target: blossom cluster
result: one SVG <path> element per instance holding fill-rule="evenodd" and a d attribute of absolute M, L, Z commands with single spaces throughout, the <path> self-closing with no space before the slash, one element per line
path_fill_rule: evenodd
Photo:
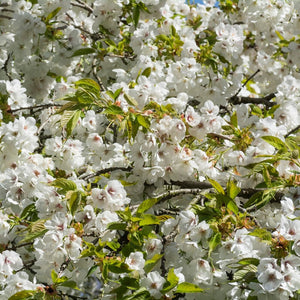
<path fill-rule="evenodd" d="M 60 300 L 70 296 L 90 299 L 246 299 L 296 299 L 300 289 L 300 141 L 299 136 L 300 114 L 300 6 L 297 0 L 218 1 L 206 0 L 203 5 L 188 3 L 183 0 L 3 0 L 0 6 L 0 299 L 29 299 L 50 296 Z"/>

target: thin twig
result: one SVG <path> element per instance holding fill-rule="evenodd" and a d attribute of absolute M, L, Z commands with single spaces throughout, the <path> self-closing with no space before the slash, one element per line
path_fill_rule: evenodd
<path fill-rule="evenodd" d="M 41 104 L 43 105 L 38 105 L 26 107 L 22 107 L 17 109 L 12 109 L 14 110 L 10 109 L 6 111 L 9 113 L 14 113 L 18 111 L 24 110 L 28 110 L 44 108 L 55 107 L 60 107 L 63 105 L 59 104 Z"/>
<path fill-rule="evenodd" d="M 71 2 L 70 4 L 73 6 L 85 9 L 86 10 L 90 13 L 93 13 L 94 12 L 92 8 L 90 6 L 83 2 L 79 0 L 75 0 L 77 1 L 77 3 Z"/>
<path fill-rule="evenodd" d="M 94 59 L 93 62 L 92 66 L 93 74 L 97 81 L 102 91 L 106 91 L 106 87 L 104 86 L 102 81 L 100 77 L 98 76 L 97 71 L 97 59 Z"/>
<path fill-rule="evenodd" d="M 300 125 L 298 125 L 298 126 L 287 133 L 284 137 L 286 138 L 292 134 L 297 132 L 300 128 Z"/>
<path fill-rule="evenodd" d="M 242 87 L 239 88 L 235 95 L 234 94 L 231 98 L 235 97 L 239 94 L 243 87 L 245 87 L 250 80 L 255 77 L 256 74 L 260 72 L 260 69 L 259 69 L 247 79 L 242 86 Z"/>
<path fill-rule="evenodd" d="M 94 177 L 96 177 L 102 174 L 109 173 L 113 171 L 118 171 L 116 170 L 125 171 L 131 171 L 132 169 L 132 167 L 110 167 L 112 168 L 108 168 L 101 170 L 100 170 L 94 173 L 81 176 L 78 177 L 81 179 L 87 180 L 90 179 Z"/>

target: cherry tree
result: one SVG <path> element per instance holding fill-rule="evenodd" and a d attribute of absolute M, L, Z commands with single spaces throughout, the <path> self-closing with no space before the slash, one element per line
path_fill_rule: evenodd
<path fill-rule="evenodd" d="M 300 163 L 299 159 L 300 141 L 300 2 L 296 0 L 220 0 L 206 0 L 203 5 L 183 0 L 2 0 L 0 7 L 0 299 L 203 299 L 297 299 L 300 289 Z"/>

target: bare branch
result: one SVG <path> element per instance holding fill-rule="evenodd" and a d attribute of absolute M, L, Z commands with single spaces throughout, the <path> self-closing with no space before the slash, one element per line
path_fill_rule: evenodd
<path fill-rule="evenodd" d="M 300 125 L 298 125 L 298 126 L 287 133 L 284 137 L 286 138 L 292 134 L 296 133 L 300 128 Z"/>
<path fill-rule="evenodd" d="M 94 12 L 92 8 L 87 4 L 82 1 L 78 0 L 75 1 L 78 3 L 73 2 L 69 3 L 73 6 L 85 9 L 87 11 L 90 13 L 93 13 Z"/>
<path fill-rule="evenodd" d="M 17 109 L 12 109 L 14 110 L 10 109 L 6 111 L 9 113 L 14 113 L 18 111 L 25 110 L 42 109 L 48 108 L 51 107 L 60 107 L 63 105 L 59 104 L 41 104 L 43 105 L 38 105 L 26 107 L 22 107 Z"/>
<path fill-rule="evenodd" d="M 255 77 L 256 74 L 260 72 L 260 69 L 259 69 L 247 79 L 242 86 L 242 87 L 239 88 L 235 95 L 234 95 L 230 98 L 235 97 L 239 94 L 243 87 L 245 87 L 250 80 Z"/>
<path fill-rule="evenodd" d="M 108 168 L 101 170 L 100 170 L 94 173 L 81 176 L 78 177 L 81 179 L 87 180 L 90 179 L 94 177 L 100 176 L 101 174 L 110 173 L 110 172 L 119 170 L 122 171 L 130 171 L 133 169 L 130 167 L 110 167 L 112 168 Z"/>
<path fill-rule="evenodd" d="M 245 104 L 249 103 L 256 104 L 263 104 L 267 107 L 271 107 L 277 104 L 276 102 L 270 102 L 270 100 L 276 97 L 275 93 L 272 93 L 264 97 L 253 98 L 251 97 L 239 97 L 235 95 L 229 98 L 229 102 L 236 105 L 236 104 L 240 104 L 244 103 Z"/>
<path fill-rule="evenodd" d="M 97 71 L 97 59 L 94 59 L 93 62 L 92 66 L 93 74 L 97 81 L 102 91 L 106 91 L 106 87 L 104 86 L 102 81 L 100 77 L 98 76 Z"/>
<path fill-rule="evenodd" d="M 208 189 L 212 188 L 212 185 L 209 183 L 205 182 L 187 181 L 171 181 L 171 185 L 174 185 L 179 186 L 183 188 L 198 189 Z"/>

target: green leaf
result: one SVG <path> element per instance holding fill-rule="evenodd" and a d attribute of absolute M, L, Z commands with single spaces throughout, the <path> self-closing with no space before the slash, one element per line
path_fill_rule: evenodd
<path fill-rule="evenodd" d="M 139 224 L 141 226 L 157 224 L 160 224 L 160 222 L 157 218 L 156 216 L 149 214 L 144 214 L 142 217 L 142 219 Z"/>
<path fill-rule="evenodd" d="M 147 79 L 150 75 L 152 70 L 151 67 L 146 68 L 144 71 L 143 71 L 141 75 L 147 77 Z"/>
<path fill-rule="evenodd" d="M 250 208 L 255 206 L 258 209 L 264 206 L 265 205 L 274 198 L 276 191 L 272 190 L 266 190 L 264 191 L 260 191 L 251 196 L 249 200 L 245 203 L 244 207 L 247 208 L 251 207 Z"/>
<path fill-rule="evenodd" d="M 99 93 L 101 89 L 98 83 L 95 81 L 89 78 L 84 78 L 86 79 L 82 79 L 75 82 L 75 85 L 76 89 L 81 87 L 85 89 L 90 92 L 97 94 Z"/>
<path fill-rule="evenodd" d="M 61 9 L 61 7 L 57 7 L 56 9 L 49 13 L 47 17 L 45 19 L 45 23 L 47 23 L 57 15 Z"/>
<path fill-rule="evenodd" d="M 222 233 L 218 232 L 216 233 L 210 238 L 209 243 L 209 251 L 208 255 L 209 257 L 211 253 L 221 242 L 221 234 Z"/>
<path fill-rule="evenodd" d="M 213 187 L 218 193 L 226 195 L 225 194 L 225 193 L 222 187 L 219 183 L 212 179 L 208 178 L 208 180 L 212 185 Z"/>
<path fill-rule="evenodd" d="M 107 261 L 107 266 L 109 271 L 118 274 L 127 273 L 131 272 L 127 264 L 126 263 L 115 260 L 111 260 Z"/>
<path fill-rule="evenodd" d="M 239 270 L 234 273 L 233 280 L 236 281 L 245 281 L 247 279 L 251 278 L 250 282 L 255 280 L 256 279 L 255 272 L 252 272 L 246 269 L 243 269 Z"/>
<path fill-rule="evenodd" d="M 261 139 L 262 139 L 274 147 L 278 150 L 283 150 L 287 151 L 287 147 L 285 143 L 280 139 L 276 137 L 272 136 L 262 136 Z"/>
<path fill-rule="evenodd" d="M 119 96 L 123 90 L 123 88 L 118 88 L 120 89 L 117 89 L 113 95 L 113 99 L 116 100 Z"/>
<path fill-rule="evenodd" d="M 56 179 L 50 183 L 50 185 L 60 189 L 64 192 L 66 192 L 70 190 L 76 190 L 77 188 L 77 187 L 76 183 L 70 180 L 63 178 L 58 178 Z"/>
<path fill-rule="evenodd" d="M 97 52 L 96 51 L 96 49 L 92 48 L 81 48 L 83 49 L 79 49 L 75 51 L 74 52 L 71 57 L 82 56 L 80 55 L 85 55 L 93 53 Z"/>
<path fill-rule="evenodd" d="M 259 262 L 260 262 L 259 259 L 255 258 L 243 258 L 245 259 L 241 259 L 238 263 L 242 265 L 247 265 L 251 264 L 257 266 L 258 266 Z"/>
<path fill-rule="evenodd" d="M 137 213 L 138 215 L 143 213 L 148 210 L 158 202 L 158 198 L 149 198 L 145 200 L 144 200 L 139 206 L 137 210 Z"/>
<path fill-rule="evenodd" d="M 145 214 L 141 216 L 142 220 L 139 223 L 140 226 L 152 225 L 156 224 L 160 224 L 160 223 L 165 221 L 170 218 L 172 217 L 168 216 L 157 216 L 149 214 Z"/>
<path fill-rule="evenodd" d="M 142 287 L 131 295 L 127 296 L 121 299 L 126 300 L 146 300 L 151 299 L 150 296 L 150 295 L 147 289 L 143 287 Z"/>
<path fill-rule="evenodd" d="M 84 87 L 78 87 L 76 91 L 75 95 L 77 98 L 79 103 L 84 104 L 82 105 L 87 105 L 94 104 L 98 96 L 99 96 L 97 91 L 96 94 L 92 89 Z"/>
<path fill-rule="evenodd" d="M 35 239 L 40 236 L 44 235 L 44 234 L 49 230 L 45 228 L 44 224 L 46 220 L 42 219 L 40 219 L 32 223 L 24 230 L 26 233 L 26 234 L 25 238 L 20 241 L 19 244 L 26 243 L 31 241 Z"/>
<path fill-rule="evenodd" d="M 265 229 L 261 228 L 257 228 L 252 232 L 247 235 L 258 237 L 263 241 L 270 242 L 272 241 L 272 234 L 268 231 Z"/>
<path fill-rule="evenodd" d="M 140 7 L 138 5 L 134 5 L 136 6 L 133 8 L 133 18 L 134 26 L 137 27 L 139 21 L 140 13 Z"/>
<path fill-rule="evenodd" d="M 114 251 L 117 251 L 120 247 L 121 246 L 120 243 L 113 241 L 110 241 L 106 242 L 106 245 L 111 249 Z"/>
<path fill-rule="evenodd" d="M 125 231 L 127 228 L 127 224 L 125 223 L 117 222 L 114 222 L 110 223 L 107 227 L 107 229 L 112 230 L 121 230 Z"/>
<path fill-rule="evenodd" d="M 76 212 L 79 205 L 81 201 L 81 192 L 79 191 L 74 191 L 68 200 L 68 206 L 71 213 L 74 217 L 75 212 Z"/>
<path fill-rule="evenodd" d="M 128 104 L 132 106 L 136 107 L 138 106 L 138 102 L 132 97 L 127 94 L 124 94 L 124 97 Z"/>
<path fill-rule="evenodd" d="M 16 293 L 8 298 L 5 299 L 12 300 L 18 300 L 22 299 L 24 300 L 30 298 L 36 294 L 37 292 L 38 291 L 30 290 L 23 290 L 21 291 Z"/>
<path fill-rule="evenodd" d="M 120 107 L 116 105 L 111 105 L 107 107 L 103 112 L 104 114 L 115 115 L 124 115 L 124 113 L 121 107 Z"/>
<path fill-rule="evenodd" d="M 79 117 L 80 119 L 81 111 L 79 110 L 77 110 L 73 115 L 71 119 L 70 119 L 66 125 L 66 127 L 67 137 L 71 136 L 72 133 L 74 129 L 78 123 Z"/>
<path fill-rule="evenodd" d="M 203 292 L 204 290 L 196 285 L 191 283 L 185 282 L 178 284 L 176 291 L 174 292 L 177 293 L 196 293 Z"/>
<path fill-rule="evenodd" d="M 150 127 L 150 123 L 145 117 L 141 115 L 137 115 L 137 120 L 140 125 L 147 129 L 151 128 Z"/>
<path fill-rule="evenodd" d="M 62 128 L 65 127 L 74 116 L 76 114 L 77 110 L 64 110 L 62 115 L 60 123 Z"/>
<path fill-rule="evenodd" d="M 235 202 L 235 201 L 230 198 L 229 196 L 221 194 L 216 194 L 215 197 L 218 201 L 217 207 L 219 208 L 225 204 L 228 209 L 233 212 L 237 215 L 239 211 L 238 207 Z"/>
<path fill-rule="evenodd" d="M 229 180 L 227 183 L 227 194 L 231 199 L 235 199 L 235 198 L 239 193 L 241 190 L 235 183 L 233 180 Z"/>
<path fill-rule="evenodd" d="M 79 290 L 79 289 L 75 281 L 69 280 L 65 281 L 60 284 L 60 286 L 69 287 L 69 288 Z"/>
<path fill-rule="evenodd" d="M 87 277 L 88 277 L 98 269 L 100 267 L 97 265 L 93 265 L 89 270 L 86 276 Z"/>
<path fill-rule="evenodd" d="M 239 209 L 234 200 L 230 200 L 227 204 L 227 208 L 231 211 L 236 215 L 238 215 L 239 211 Z"/>
<path fill-rule="evenodd" d="M 167 278 L 167 280 L 164 285 L 162 291 L 161 289 L 161 293 L 165 294 L 166 293 L 173 289 L 178 283 L 179 279 L 175 274 L 174 272 L 174 268 L 171 268 L 168 273 Z"/>
<path fill-rule="evenodd" d="M 56 270 L 52 270 L 51 273 L 51 278 L 53 283 L 57 283 L 56 282 L 58 278 L 58 274 L 54 271 Z"/>
<path fill-rule="evenodd" d="M 155 266 L 163 256 L 163 254 L 155 254 L 152 258 L 146 261 L 145 264 L 144 269 L 146 273 L 149 273 Z"/>
<path fill-rule="evenodd" d="M 236 128 L 238 127 L 238 123 L 236 111 L 234 111 L 230 119 L 230 123 Z"/>
<path fill-rule="evenodd" d="M 125 286 L 129 289 L 133 290 L 137 290 L 139 287 L 139 280 L 135 278 L 127 277 L 123 277 L 125 278 L 121 278 L 120 281 L 121 285 Z"/>

